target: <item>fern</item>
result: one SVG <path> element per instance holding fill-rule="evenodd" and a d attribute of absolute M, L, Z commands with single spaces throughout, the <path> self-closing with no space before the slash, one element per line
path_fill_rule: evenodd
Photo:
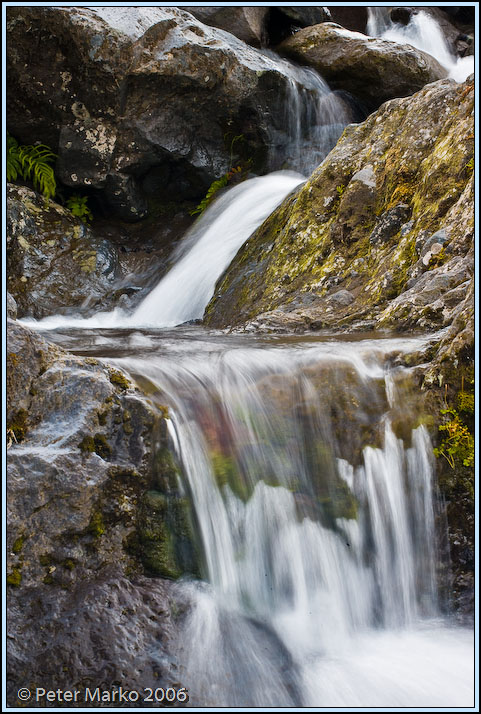
<path fill-rule="evenodd" d="M 15 181 L 19 175 L 22 176 L 22 167 L 19 156 L 19 146 L 17 140 L 7 132 L 7 159 L 6 163 L 7 181 Z"/>
<path fill-rule="evenodd" d="M 212 202 L 215 195 L 219 190 L 227 186 L 229 179 L 229 175 L 230 174 L 226 173 L 218 179 L 213 182 L 209 188 L 205 196 L 195 209 L 191 210 L 189 215 L 194 215 L 203 213 L 210 203 Z"/>
<path fill-rule="evenodd" d="M 89 223 L 93 219 L 93 215 L 90 209 L 87 204 L 88 199 L 87 196 L 81 196 L 77 194 L 74 194 L 67 200 L 66 205 L 67 207 L 75 217 L 77 217 L 85 223 Z"/>
<path fill-rule="evenodd" d="M 232 168 L 226 173 L 218 179 L 213 182 L 209 188 L 205 196 L 195 209 L 190 211 L 190 215 L 202 214 L 213 200 L 217 192 L 231 183 L 236 183 L 243 180 L 247 177 L 247 173 L 250 167 L 251 159 L 243 165 L 245 166 L 239 165 Z"/>
<path fill-rule="evenodd" d="M 7 132 L 7 180 L 14 181 L 18 178 L 32 182 L 35 189 L 44 195 L 47 200 L 55 195 L 56 191 L 56 182 L 53 168 L 51 165 L 55 160 L 57 156 L 46 144 L 26 145 L 19 145 L 16 139 Z"/>

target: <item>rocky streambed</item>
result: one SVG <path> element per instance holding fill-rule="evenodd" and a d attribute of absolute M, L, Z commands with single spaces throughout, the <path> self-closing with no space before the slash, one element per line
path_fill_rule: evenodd
<path fill-rule="evenodd" d="M 284 538 L 284 520 L 295 542 L 324 543 L 371 603 L 355 622 L 336 610 L 344 628 L 382 626 L 390 636 L 389 603 L 377 589 L 391 577 L 405 595 L 401 623 L 409 629 L 413 618 L 435 612 L 457 626 L 470 624 L 474 603 L 474 77 L 457 82 L 444 65 L 421 49 L 365 34 L 375 23 L 366 8 L 8 8 L 8 131 L 24 146 L 47 143 L 56 154 L 56 195 L 47 201 L 28 180 L 11 181 L 7 190 L 8 333 L 7 338 L 7 585 L 9 601 L 9 704 L 16 707 L 18 687 L 180 687 L 196 671 L 191 704 L 242 706 L 245 687 L 258 691 L 248 667 L 239 689 L 218 683 L 246 648 L 265 642 L 262 689 L 270 693 L 253 704 L 319 705 L 333 701 L 328 691 L 319 692 L 289 636 L 292 622 L 275 620 L 295 591 L 266 555 Z M 234 182 L 276 169 L 300 170 L 298 157 L 315 161 L 311 175 L 291 179 L 296 186 L 263 221 L 261 217 L 217 282 L 199 326 L 164 330 L 166 306 L 152 298 L 156 284 L 187 255 L 202 226 L 214 225 L 223 204 L 215 201 L 192 231 L 193 212 L 213 183 L 224 177 L 219 196 Z M 405 484 L 408 504 L 413 473 L 422 471 L 425 503 L 432 503 L 435 549 L 388 575 L 382 557 L 384 538 L 366 525 L 380 502 L 360 484 L 382 463 Z M 432 8 L 455 63 L 472 45 L 473 19 Z M 311 550 L 284 551 L 304 568 L 315 605 L 345 597 L 322 589 Z M 200 650 L 189 654 L 182 637 L 203 631 L 213 652 L 226 647 L 226 659 L 211 671 L 213 685 L 205 688 L 206 665 Z M 420 7 L 381 20 L 389 30 L 424 22 Z M 262 560 L 277 595 L 266 610 L 264 586 L 252 574 Z M 93 220 L 73 215 L 67 204 L 72 195 L 88 200 Z M 426 536 L 413 500 L 407 517 L 421 544 Z M 468 702 L 469 685 L 459 679 L 440 693 L 448 705 L 451 686 Z M 379 694 L 382 706 L 395 705 L 401 695 L 387 684 Z M 415 591 L 413 583 L 429 560 L 434 580 Z M 203 627 L 199 612 L 209 612 L 226 639 Z M 262 558 L 245 536 L 251 525 L 265 548 Z M 345 542 L 359 549 L 354 571 L 345 559 Z M 387 515 L 385 529 L 394 544 L 404 537 Z M 308 352 L 318 341 L 335 341 L 333 352 Z M 80 323 L 103 312 L 104 330 Z M 196 492 L 208 472 L 215 481 L 215 490 Z M 392 349 L 377 347 L 387 336 L 401 340 Z M 282 671 L 290 672 L 281 696 L 276 677 Z M 134 312 L 148 294 L 152 309 Z M 189 288 L 195 295 L 195 271 L 189 271 Z M 435 688 L 427 694 L 426 707 L 434 704 Z M 350 341 L 343 364 L 342 340 Z M 233 617 L 225 619 L 226 597 Z M 198 592 L 199 577 L 210 583 Z M 188 289 L 179 277 L 178 294 Z"/>

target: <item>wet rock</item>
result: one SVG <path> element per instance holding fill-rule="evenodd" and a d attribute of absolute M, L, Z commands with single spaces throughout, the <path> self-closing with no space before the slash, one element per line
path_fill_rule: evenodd
<path fill-rule="evenodd" d="M 447 76 L 447 71 L 429 55 L 408 45 L 368 37 L 345 29 L 333 23 L 325 23 L 303 29 L 280 44 L 278 51 L 296 61 L 314 67 L 326 80 L 332 88 L 346 90 L 362 101 L 368 110 L 372 111 L 389 99 L 411 95 L 427 84 Z"/>
<path fill-rule="evenodd" d="M 328 6 L 328 9 L 331 15 L 333 22 L 338 24 L 345 28 L 356 32 L 365 33 L 368 19 L 367 7 L 357 6 L 346 7 Z"/>
<path fill-rule="evenodd" d="M 26 187 L 9 185 L 7 193 L 7 256 L 8 288 L 17 302 L 18 316 L 40 318 L 53 313 L 61 313 L 73 308 L 79 309 L 88 300 L 94 305 L 111 291 L 119 274 L 118 253 L 112 242 L 95 237 L 90 229 L 66 209 L 52 201 L 46 203 L 43 197 Z"/>
<path fill-rule="evenodd" d="M 12 295 L 8 292 L 7 293 L 7 317 L 11 319 L 15 320 L 17 316 L 17 304 L 15 300 Z"/>
<path fill-rule="evenodd" d="M 262 325 L 296 324 L 296 329 L 351 328 L 368 324 L 390 329 L 429 328 L 450 325 L 472 272 L 473 216 L 473 80 L 460 85 L 448 79 L 429 85 L 411 98 L 391 100 L 359 126 L 348 126 L 335 148 L 302 188 L 283 202 L 241 249 L 216 287 L 215 296 L 205 311 L 205 322 L 215 327 L 254 325 L 262 314 Z M 333 311 L 327 300 L 334 286 L 341 284 L 355 299 Z M 314 296 L 310 304 L 300 305 L 297 297 L 305 293 Z"/>
<path fill-rule="evenodd" d="M 100 206 L 127 222 L 144 218 L 149 200 L 180 200 L 203 197 L 213 180 L 224 174 L 235 161 L 250 161 L 254 170 L 266 169 L 266 147 L 272 132 L 285 133 L 283 104 L 289 81 L 279 63 L 222 30 L 205 25 L 180 8 L 144 7 L 69 8 L 24 6 L 8 8 L 7 28 L 9 45 L 8 76 L 12 86 L 7 107 L 9 131 L 23 143 L 46 142 L 58 154 L 57 173 L 63 185 L 91 190 Z M 241 12 L 244 18 L 263 15 L 255 8 L 225 9 L 218 11 Z M 159 177 L 153 196 L 149 193 L 153 177 Z M 34 48 L 41 45 L 45 50 L 39 54 Z"/>
<path fill-rule="evenodd" d="M 178 494 L 170 490 L 169 470 L 156 448 L 166 449 L 165 413 L 146 400 L 123 373 L 94 359 L 73 357 L 22 325 L 11 320 L 8 325 L 8 379 L 7 430 L 12 434 L 7 477 L 7 581 L 9 592 L 9 672 L 12 702 L 17 688 L 36 681 L 49 688 L 73 682 L 87 687 L 92 680 L 110 689 L 118 680 L 143 688 L 145 672 L 153 673 L 154 681 L 167 681 L 151 652 L 154 642 L 159 655 L 165 658 L 170 619 L 168 603 L 169 584 L 162 580 L 149 580 L 143 576 L 144 568 L 150 573 L 138 543 L 147 515 L 140 505 L 147 490 L 163 487 L 162 497 L 178 499 Z M 153 513 L 148 513 L 152 523 L 160 524 Z M 170 556 L 175 564 L 175 547 Z"/>
<path fill-rule="evenodd" d="M 248 44 L 257 47 L 267 44 L 267 34 L 266 25 L 269 12 L 269 8 L 265 7 L 197 7 L 185 6 L 183 9 L 189 12 L 200 21 L 206 24 L 229 32 Z"/>
<path fill-rule="evenodd" d="M 405 225 L 406 219 L 409 218 L 411 211 L 410 206 L 406 204 L 398 204 L 381 215 L 379 220 L 371 234 L 370 238 L 370 242 L 374 244 L 388 241 L 400 231 L 402 226 Z"/>
<path fill-rule="evenodd" d="M 403 25 L 407 25 L 411 19 L 413 12 L 413 8 L 409 7 L 395 7 L 390 10 L 390 17 L 393 23 L 398 23 Z"/>

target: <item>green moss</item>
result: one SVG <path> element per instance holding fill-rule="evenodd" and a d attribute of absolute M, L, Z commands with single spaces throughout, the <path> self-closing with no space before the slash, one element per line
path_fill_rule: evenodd
<path fill-rule="evenodd" d="M 19 587 L 20 586 L 22 581 L 22 577 L 20 569 L 15 567 L 9 575 L 8 573 L 6 580 L 7 580 L 7 584 L 15 587 Z"/>
<path fill-rule="evenodd" d="M 109 444 L 105 435 L 100 433 L 94 434 L 94 447 L 95 453 L 105 460 L 107 460 L 111 457 L 112 450 Z"/>
<path fill-rule="evenodd" d="M 7 430 L 10 430 L 15 436 L 16 442 L 21 442 L 25 437 L 27 429 L 28 413 L 24 408 L 17 410 L 9 422 L 7 422 Z"/>
<path fill-rule="evenodd" d="M 95 444 L 94 440 L 92 436 L 85 436 L 82 440 L 78 445 L 78 447 L 82 452 L 87 453 L 93 453 L 95 450 Z"/>
<path fill-rule="evenodd" d="M 39 556 L 39 562 L 42 566 L 47 567 L 51 565 L 53 561 L 52 556 L 48 554 L 43 554 Z"/>
<path fill-rule="evenodd" d="M 25 542 L 25 537 L 26 536 L 22 535 L 18 537 L 17 537 L 13 544 L 12 548 L 12 552 L 15 554 L 19 554 L 22 550 Z"/>
<path fill-rule="evenodd" d="M 87 529 L 89 533 L 93 535 L 96 538 L 98 538 L 105 533 L 105 525 L 102 513 L 99 511 L 95 511 L 91 518 L 90 522 Z"/>
<path fill-rule="evenodd" d="M 100 433 L 96 433 L 93 437 L 89 435 L 84 437 L 77 447 L 84 453 L 95 453 L 105 460 L 107 460 L 111 457 L 112 450 L 107 440 L 106 436 Z"/>
<path fill-rule="evenodd" d="M 63 565 L 67 570 L 72 571 L 75 567 L 75 562 L 71 559 L 67 559 L 63 561 Z"/>
<path fill-rule="evenodd" d="M 121 373 L 117 371 L 111 371 L 109 375 L 110 381 L 115 386 L 121 388 L 119 389 L 125 390 L 130 389 L 131 385 L 130 381 Z"/>

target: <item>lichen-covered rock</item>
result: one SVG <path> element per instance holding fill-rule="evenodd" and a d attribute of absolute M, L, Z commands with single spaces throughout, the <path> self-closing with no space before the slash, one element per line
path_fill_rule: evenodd
<path fill-rule="evenodd" d="M 8 93 L 8 124 L 10 132 L 23 143 L 46 142 L 58 154 L 57 173 L 63 185 L 91 190 L 105 209 L 126 221 L 146 217 L 149 199 L 176 200 L 203 196 L 213 180 L 229 170 L 232 160 L 251 160 L 253 169 L 265 168 L 266 150 L 272 132 L 285 132 L 283 101 L 290 83 L 282 65 L 223 30 L 206 26 L 182 9 L 157 7 L 54 7 L 24 6 L 7 8 L 8 74 L 11 89 Z"/>
<path fill-rule="evenodd" d="M 278 51 L 296 61 L 313 67 L 326 79 L 332 88 L 346 90 L 362 101 L 370 112 L 387 100 L 407 96 L 421 89 L 424 85 L 447 76 L 447 71 L 431 56 L 413 47 L 375 38 L 347 30 L 333 23 L 325 23 L 299 30 L 296 34 L 282 42 L 278 47 Z"/>
<path fill-rule="evenodd" d="M 10 297 L 15 303 L 11 316 L 41 318 L 54 314 L 68 314 L 74 312 L 85 316 L 100 310 L 110 310 L 116 307 L 133 308 L 159 279 L 166 269 L 172 243 L 193 222 L 181 206 L 167 206 L 164 210 L 154 209 L 152 218 L 141 224 L 123 224 L 117 221 L 97 220 L 93 228 L 84 224 L 68 210 L 52 200 L 46 202 L 44 198 L 27 187 L 9 184 L 7 190 L 7 278 Z"/>
<path fill-rule="evenodd" d="M 431 329 L 450 325 L 465 294 L 473 271 L 473 150 L 473 79 L 462 85 L 446 79 L 427 86 L 412 97 L 387 102 L 361 125 L 347 127 L 337 145 L 304 186 L 286 200 L 247 241 L 217 285 L 215 294 L 205 313 L 206 324 L 219 327 L 247 325 L 251 328 L 306 330 L 334 326 L 377 327 L 400 330 L 416 328 Z M 341 290 L 350 293 L 349 299 L 333 300 L 333 295 Z"/>
<path fill-rule="evenodd" d="M 34 191 L 22 186 L 9 185 L 7 193 L 7 282 L 9 291 L 16 300 L 19 317 L 29 316 L 37 319 L 53 313 L 60 313 L 89 304 L 93 306 L 113 290 L 120 273 L 117 249 L 111 242 L 94 236 L 92 231 L 66 209 L 53 201 L 48 202 Z"/>
<path fill-rule="evenodd" d="M 9 611 L 10 681 L 12 692 L 31 683 L 52 688 L 68 681 L 86 684 L 92 676 L 109 688 L 120 679 L 143 686 L 142 672 L 161 672 L 148 652 L 149 648 L 129 647 L 134 642 L 156 643 L 164 655 L 170 618 L 168 602 L 169 583 L 145 579 L 144 573 L 176 577 L 185 571 L 189 521 L 163 457 L 160 462 L 156 452 L 166 450 L 165 412 L 146 399 L 123 372 L 93 359 L 74 357 L 17 322 L 8 322 L 7 369 L 9 374 L 7 424 L 10 441 L 7 481 L 7 583 L 9 587 Z M 146 529 L 162 529 L 170 550 L 161 547 L 155 558 L 143 551 L 143 539 Z M 145 501 L 145 493 L 157 493 L 166 506 L 159 513 Z M 130 612 L 128 629 L 115 641 L 117 632 Z M 171 502 L 176 506 L 178 518 L 167 517 Z M 183 520 L 177 548 L 176 532 L 181 516 Z M 151 625 L 153 616 L 157 624 L 154 636 Z"/>

